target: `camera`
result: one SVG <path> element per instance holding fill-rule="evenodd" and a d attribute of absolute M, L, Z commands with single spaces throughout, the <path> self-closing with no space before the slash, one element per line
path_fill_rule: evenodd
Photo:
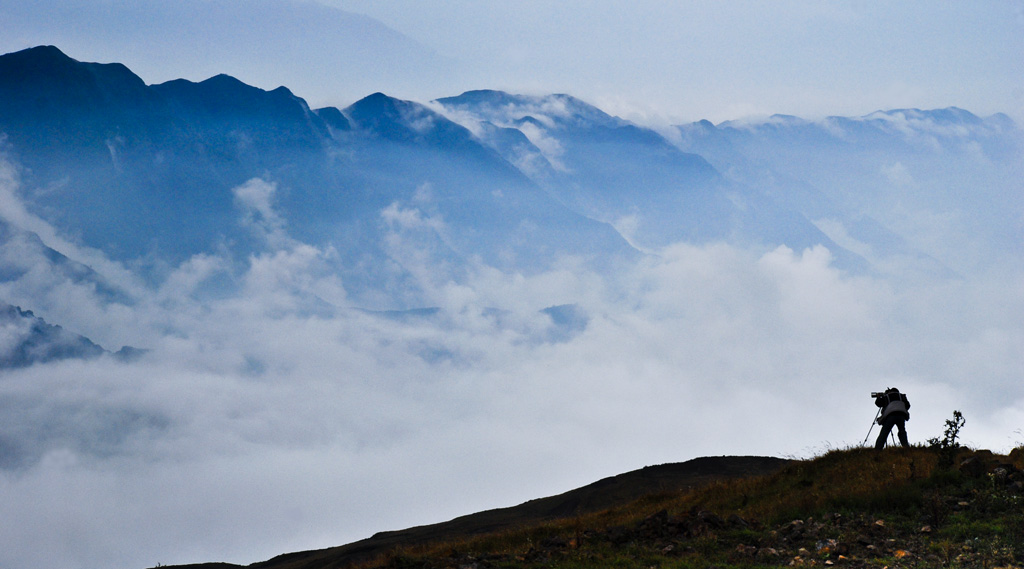
<path fill-rule="evenodd" d="M 873 398 L 877 398 L 881 396 L 885 395 L 885 392 L 871 392 L 871 397 Z"/>

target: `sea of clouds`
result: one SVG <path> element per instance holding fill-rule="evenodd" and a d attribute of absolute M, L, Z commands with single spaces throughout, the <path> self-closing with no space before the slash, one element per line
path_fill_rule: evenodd
<path fill-rule="evenodd" d="M 415 279 L 429 312 L 397 313 L 372 312 L 349 303 L 345 284 L 331 268 L 336 252 L 293 240 L 272 208 L 271 187 L 258 179 L 236 189 L 240 220 L 265 236 L 265 250 L 244 260 L 216 250 L 167 269 L 156 283 L 82 245 L 29 212 L 18 200 L 18 181 L 8 166 L 0 178 L 0 217 L 14 226 L 33 231 L 49 246 L 97 271 L 124 295 L 114 300 L 91 280 L 71 281 L 48 261 L 40 245 L 26 242 L 3 258 L 30 270 L 0 285 L 0 297 L 115 351 L 123 344 L 148 350 L 136 361 L 74 360 L 4 371 L 0 377 L 0 446 L 6 459 L 0 472 L 0 567 L 134 567 L 212 561 L 249 564 L 284 552 L 340 545 L 372 535 L 558 493 L 634 468 L 710 455 L 813 456 L 829 449 L 863 444 L 876 412 L 868 393 L 897 385 L 912 401 L 911 442 L 939 436 L 955 408 L 965 415 L 964 443 L 1001 452 L 1024 443 L 1024 318 L 1024 275 L 994 265 L 969 275 L 911 280 L 845 273 L 833 267 L 828 249 L 749 251 L 723 245 L 672 245 L 615 274 L 597 274 L 572 258 L 538 274 L 510 274 L 479 264 L 456 274 L 439 266 L 397 227 L 387 247 Z M 209 282 L 228 275 L 232 293 L 212 293 Z M 544 309 L 571 304 L 569 323 Z"/>

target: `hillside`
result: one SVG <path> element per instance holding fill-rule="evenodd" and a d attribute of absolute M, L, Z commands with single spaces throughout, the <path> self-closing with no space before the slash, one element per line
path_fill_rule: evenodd
<path fill-rule="evenodd" d="M 719 457 L 651 467 L 603 480 L 561 495 L 528 502 L 517 507 L 478 513 L 440 524 L 378 534 L 369 539 L 336 548 L 283 555 L 248 567 L 263 569 L 307 569 L 335 567 L 439 568 L 558 567 L 739 567 L 800 566 L 891 567 L 1019 567 L 1024 558 L 1024 447 L 1004 456 L 961 448 L 955 456 L 933 448 L 915 447 L 909 450 L 888 450 L 880 453 L 864 448 L 828 452 L 820 457 L 802 461 L 757 457 Z M 240 566 L 216 563 L 179 567 L 225 569 Z"/>
<path fill-rule="evenodd" d="M 707 457 L 681 464 L 652 467 L 611 478 L 559 495 L 531 501 L 514 508 L 479 513 L 440 524 L 377 534 L 370 538 L 333 549 L 284 555 L 249 567 L 263 569 L 306 569 L 336 567 L 440 568 L 549 567 L 760 567 L 783 566 L 905 567 L 1018 567 L 1024 560 L 1024 449 L 1018 448 L 1005 457 L 986 450 L 961 449 L 954 457 L 932 447 L 878 452 L 865 448 L 831 451 L 805 462 L 765 457 Z M 205 564 L 179 567 L 232 568 L 230 564 Z"/>
<path fill-rule="evenodd" d="M 378 533 L 367 539 L 331 549 L 288 554 L 251 566 L 263 568 L 331 567 L 357 563 L 415 545 L 423 546 L 455 540 L 460 541 L 472 536 L 486 536 L 559 520 L 571 519 L 615 508 L 653 494 L 672 494 L 689 491 L 722 480 L 767 474 L 776 471 L 791 461 L 770 457 L 703 457 L 680 463 L 658 465 L 603 479 L 583 487 L 554 496 L 532 500 L 517 506 L 486 511 L 460 517 L 446 522 L 401 530 Z M 219 564 L 223 567 L 238 567 L 234 565 Z"/>

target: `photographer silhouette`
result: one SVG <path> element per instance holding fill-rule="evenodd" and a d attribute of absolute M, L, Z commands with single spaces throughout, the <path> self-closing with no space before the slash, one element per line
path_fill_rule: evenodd
<path fill-rule="evenodd" d="M 875 398 L 875 403 L 880 409 L 877 421 L 882 427 L 875 444 L 876 450 L 881 450 L 885 445 L 891 431 L 895 425 L 898 429 L 898 436 L 901 446 L 905 448 L 909 446 L 905 424 L 910 418 L 909 410 L 911 406 L 905 394 L 900 393 L 897 388 L 888 388 L 884 393 L 871 393 Z"/>

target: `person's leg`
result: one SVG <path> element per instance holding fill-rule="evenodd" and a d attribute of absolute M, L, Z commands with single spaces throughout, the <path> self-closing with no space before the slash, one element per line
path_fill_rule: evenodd
<path fill-rule="evenodd" d="M 875 449 L 879 450 L 883 449 L 894 425 L 895 418 L 890 415 L 882 424 L 880 433 L 875 442 Z"/>
<path fill-rule="evenodd" d="M 905 420 L 901 418 L 895 422 L 898 429 L 898 437 L 901 445 L 905 448 L 909 448 L 910 446 L 908 440 L 907 432 L 905 426 Z"/>

